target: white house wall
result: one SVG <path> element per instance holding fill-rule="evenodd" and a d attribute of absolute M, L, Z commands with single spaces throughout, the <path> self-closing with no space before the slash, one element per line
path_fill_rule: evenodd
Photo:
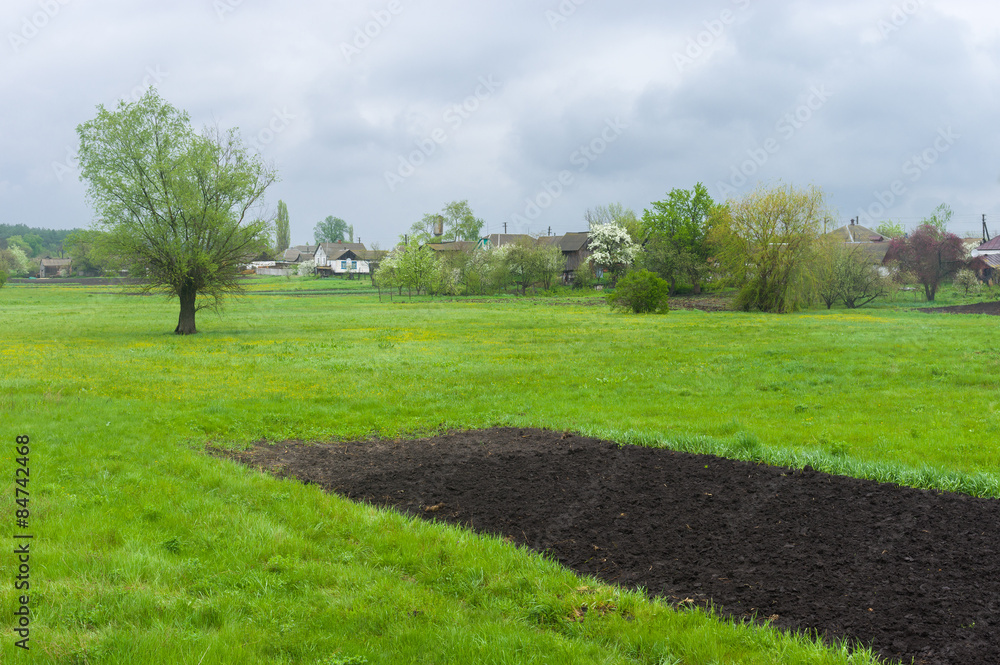
<path fill-rule="evenodd" d="M 349 273 L 360 274 L 369 274 L 370 270 L 369 263 L 366 261 L 357 261 L 357 268 L 348 268 L 351 264 L 351 260 L 346 260 L 348 267 L 342 267 L 343 261 L 338 260 L 331 262 L 331 266 L 335 274 L 345 274 Z"/>
<path fill-rule="evenodd" d="M 314 256 L 314 260 L 317 267 L 327 266 L 328 264 L 327 256 L 324 249 L 320 245 L 317 250 Z"/>

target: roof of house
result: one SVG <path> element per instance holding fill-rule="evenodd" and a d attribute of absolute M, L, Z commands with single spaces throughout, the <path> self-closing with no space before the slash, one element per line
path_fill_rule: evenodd
<path fill-rule="evenodd" d="M 574 232 L 565 234 L 558 240 L 557 244 L 563 252 L 575 252 L 585 248 L 589 240 L 589 232 Z"/>
<path fill-rule="evenodd" d="M 327 258 L 332 261 L 349 259 L 356 260 L 360 258 L 357 252 L 365 251 L 367 250 L 355 250 L 351 248 L 342 248 L 338 249 L 335 249 L 331 252 L 327 254 Z"/>
<path fill-rule="evenodd" d="M 385 257 L 390 252 L 387 250 L 365 250 L 355 252 L 359 260 L 370 261 L 378 261 Z"/>
<path fill-rule="evenodd" d="M 534 241 L 535 239 L 531 236 L 527 234 L 490 234 L 488 237 L 490 244 L 496 247 L 501 247 L 512 244 L 515 244 L 520 241 Z"/>
<path fill-rule="evenodd" d="M 320 246 L 326 255 L 331 258 L 338 252 L 341 252 L 345 250 L 362 251 L 366 251 L 366 247 L 361 243 L 320 243 L 316 251 L 318 252 Z"/>
<path fill-rule="evenodd" d="M 312 253 L 314 254 L 318 247 L 318 245 L 296 245 L 289 248 L 291 249 L 295 249 L 305 253 Z"/>
<path fill-rule="evenodd" d="M 72 264 L 72 259 L 61 259 L 43 258 L 39 264 L 46 267 L 57 267 L 68 266 Z"/>
<path fill-rule="evenodd" d="M 452 241 L 454 242 L 428 243 L 426 246 L 435 251 L 442 252 L 455 252 L 459 251 L 464 252 L 473 252 L 480 243 L 475 241 Z"/>
<path fill-rule="evenodd" d="M 827 233 L 826 236 L 838 239 L 844 242 L 861 243 L 883 242 L 887 239 L 877 232 L 858 224 L 850 224 L 838 228 Z"/>
<path fill-rule="evenodd" d="M 997 236 L 986 242 L 979 245 L 976 250 L 981 252 L 984 251 L 1000 251 L 1000 236 Z"/>
<path fill-rule="evenodd" d="M 867 256 L 871 262 L 880 264 L 884 262 L 885 258 L 890 246 L 889 242 L 861 242 L 859 243 L 849 243 L 851 250 L 860 252 Z"/>
<path fill-rule="evenodd" d="M 281 258 L 284 261 L 294 263 L 306 261 L 314 259 L 315 252 L 308 252 L 294 248 L 289 248 L 284 251 Z"/>
<path fill-rule="evenodd" d="M 1000 267 L 1000 253 L 996 254 L 981 254 L 971 259 L 968 264 L 969 267 L 975 270 L 980 270 L 986 267 L 993 268 Z"/>

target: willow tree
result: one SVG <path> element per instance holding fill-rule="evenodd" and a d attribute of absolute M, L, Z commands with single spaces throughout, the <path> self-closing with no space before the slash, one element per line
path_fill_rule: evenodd
<path fill-rule="evenodd" d="M 219 308 L 227 296 L 241 293 L 240 275 L 244 265 L 268 249 L 271 223 L 255 215 L 266 189 L 276 180 L 276 172 L 245 148 L 236 129 L 226 133 L 210 128 L 199 134 L 191 126 L 189 116 L 160 98 L 152 87 L 136 102 L 121 102 L 114 112 L 99 106 L 97 116 L 78 127 L 80 178 L 87 183 L 87 193 L 95 212 L 95 228 L 104 232 L 105 251 L 139 280 L 139 291 L 177 297 L 181 305 L 176 334 L 196 334 L 195 313 L 206 307 Z"/>
<path fill-rule="evenodd" d="M 719 250 L 719 259 L 740 288 L 734 304 L 740 310 L 782 313 L 796 308 L 811 296 L 812 278 L 808 269 L 826 212 L 822 190 L 814 187 L 802 190 L 789 186 L 766 187 L 762 186 L 740 198 L 730 201 L 714 213 L 716 217 L 711 236 Z"/>

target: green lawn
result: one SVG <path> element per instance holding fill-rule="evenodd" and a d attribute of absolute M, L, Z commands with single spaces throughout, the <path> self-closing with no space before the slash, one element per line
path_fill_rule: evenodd
<path fill-rule="evenodd" d="M 273 479 L 204 454 L 205 443 L 240 447 L 261 439 L 326 440 L 406 436 L 444 429 L 510 425 L 571 429 L 614 439 L 814 467 L 857 475 L 999 496 L 997 432 L 999 344 L 993 318 L 922 314 L 890 306 L 867 310 L 818 310 L 782 316 L 675 311 L 665 316 L 624 316 L 574 297 L 472 301 L 419 298 L 380 302 L 367 281 L 271 279 L 253 281 L 251 294 L 219 315 L 199 313 L 199 336 L 173 336 L 178 304 L 90 285 L 12 285 L 0 289 L 0 388 L 6 517 L 0 523 L 5 555 L 0 553 L 0 661 L 79 663 L 383 663 L 869 663 L 772 630 L 736 626 L 576 577 L 550 562 L 500 541 L 358 505 L 293 482 Z M 14 489 L 15 435 L 31 436 L 31 658 L 14 647 Z M 581 604 L 603 609 L 570 621 Z"/>

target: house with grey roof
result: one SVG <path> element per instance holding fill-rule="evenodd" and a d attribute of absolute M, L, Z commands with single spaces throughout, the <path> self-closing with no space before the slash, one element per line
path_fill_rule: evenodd
<path fill-rule="evenodd" d="M 853 223 L 838 228 L 826 233 L 823 237 L 830 240 L 843 242 L 851 248 L 856 248 L 867 256 L 872 264 L 881 266 L 884 262 L 890 243 L 890 239 L 862 225 Z"/>
<path fill-rule="evenodd" d="M 371 267 L 366 247 L 360 243 L 322 243 L 317 247 L 314 257 L 317 274 L 321 276 L 367 274 L 371 273 Z"/>
<path fill-rule="evenodd" d="M 67 277 L 71 275 L 72 267 L 72 259 L 54 259 L 47 257 L 41 259 L 39 267 L 39 278 L 56 277 Z"/>

